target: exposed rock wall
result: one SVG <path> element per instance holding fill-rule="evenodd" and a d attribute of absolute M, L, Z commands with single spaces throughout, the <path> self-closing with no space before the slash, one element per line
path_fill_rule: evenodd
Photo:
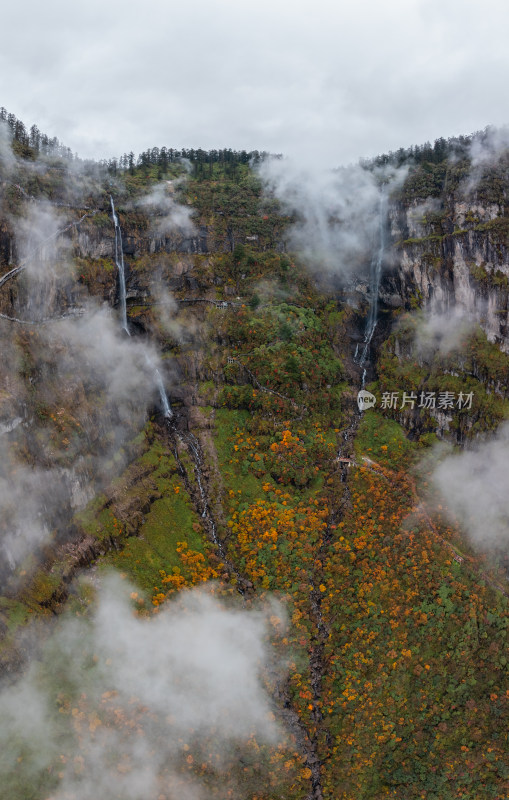
<path fill-rule="evenodd" d="M 208 230 L 206 226 L 201 226 L 192 237 L 180 232 L 165 236 L 147 231 L 138 231 L 129 227 L 124 228 L 121 223 L 123 235 L 123 250 L 125 255 L 137 258 L 147 254 L 166 253 L 197 254 L 205 254 L 209 253 L 208 244 Z M 115 242 L 113 231 L 94 225 L 92 219 L 91 223 L 80 225 L 71 236 L 75 255 L 80 257 L 97 259 L 104 258 L 114 258 L 114 250 Z"/>
<path fill-rule="evenodd" d="M 390 211 L 391 234 L 393 245 L 391 265 L 382 282 L 381 300 L 390 307 L 413 307 L 420 305 L 433 312 L 448 313 L 453 307 L 462 309 L 478 321 L 490 341 L 498 343 L 505 352 L 509 352 L 509 309 L 508 302 L 509 272 L 508 229 L 504 208 L 495 204 L 483 205 L 474 201 L 470 202 L 451 202 L 449 207 L 437 211 L 426 205 L 405 207 L 401 204 L 394 205 Z"/>

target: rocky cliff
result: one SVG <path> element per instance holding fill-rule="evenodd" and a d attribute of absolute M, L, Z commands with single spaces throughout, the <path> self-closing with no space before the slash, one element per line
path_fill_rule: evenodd
<path fill-rule="evenodd" d="M 390 222 L 392 245 L 391 264 L 384 277 L 381 288 L 381 300 L 390 308 L 415 308 L 421 306 L 431 312 L 446 314 L 459 309 L 479 323 L 490 341 L 498 344 L 505 352 L 509 352 L 508 314 L 509 260 L 508 240 L 509 224 L 503 204 L 480 201 L 473 193 L 464 199 L 444 197 L 409 203 L 395 202 L 390 208 Z"/>

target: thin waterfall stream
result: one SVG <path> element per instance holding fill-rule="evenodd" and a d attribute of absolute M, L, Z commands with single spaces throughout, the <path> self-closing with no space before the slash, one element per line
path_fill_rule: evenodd
<path fill-rule="evenodd" d="M 386 234 L 387 196 L 382 185 L 379 206 L 379 246 L 371 261 L 370 270 L 369 295 L 369 308 L 365 328 L 364 339 L 362 345 L 357 344 L 354 357 L 354 361 L 363 368 L 362 379 L 362 387 L 364 387 L 367 370 L 365 366 L 369 356 L 371 343 L 378 321 L 378 309 L 379 291 L 386 245 Z"/>
<path fill-rule="evenodd" d="M 172 419 L 173 413 L 165 389 L 163 380 L 160 371 L 156 367 L 155 372 L 155 377 L 157 386 L 159 391 L 163 415 L 167 419 Z"/>
<path fill-rule="evenodd" d="M 110 195 L 112 215 L 115 231 L 115 261 L 119 278 L 119 291 L 121 315 L 121 326 L 127 335 L 131 335 L 129 330 L 127 318 L 127 298 L 122 236 L 118 217 L 116 213 L 113 197 Z M 159 370 L 153 365 L 148 356 L 146 356 L 147 363 L 154 372 L 155 383 L 159 391 L 161 406 L 163 414 L 166 419 L 171 419 L 173 414 L 164 385 L 163 379 Z"/>
<path fill-rule="evenodd" d="M 113 198 L 110 194 L 111 206 L 115 232 L 115 261 L 119 277 L 119 291 L 121 315 L 121 321 L 122 329 L 130 336 L 128 327 L 127 318 L 126 289 L 125 272 L 123 253 L 123 247 L 122 236 L 118 218 L 115 209 Z"/>

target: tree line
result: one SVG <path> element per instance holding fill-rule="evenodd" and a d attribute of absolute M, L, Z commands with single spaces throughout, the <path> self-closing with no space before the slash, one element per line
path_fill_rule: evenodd
<path fill-rule="evenodd" d="M 12 113 L 8 112 L 4 107 L 0 107 L 0 123 L 4 123 L 13 144 L 13 148 L 17 155 L 27 158 L 34 158 L 40 155 L 51 155 L 71 159 L 73 158 L 73 154 L 70 148 L 66 147 L 59 141 L 57 137 L 50 137 L 40 131 L 36 124 L 32 125 L 28 131 L 25 124 Z"/>
<path fill-rule="evenodd" d="M 157 167 L 163 173 L 173 164 L 188 162 L 193 169 L 194 177 L 206 177 L 213 174 L 213 164 L 219 164 L 225 173 L 234 175 L 240 165 L 245 165 L 263 160 L 268 154 L 263 151 L 234 150 L 229 148 L 206 150 L 199 148 L 175 148 L 162 146 L 150 148 L 136 156 L 134 152 L 125 153 L 120 157 L 99 161 L 111 174 L 127 171 L 133 173 L 136 169 Z M 1 106 L 0 111 L 0 123 L 4 123 L 12 143 L 16 143 L 15 150 L 16 154 L 26 158 L 34 158 L 40 155 L 52 155 L 70 159 L 79 157 L 55 137 L 50 137 L 40 131 L 37 125 L 32 125 L 28 130 L 24 122 Z"/>
<path fill-rule="evenodd" d="M 494 134 L 496 129 L 488 125 L 484 130 L 476 132 L 470 135 L 445 138 L 441 136 L 432 143 L 426 142 L 421 145 L 416 145 L 379 155 L 371 159 L 361 159 L 361 164 L 367 168 L 386 166 L 393 166 L 398 167 L 409 163 L 417 165 L 428 163 L 433 164 L 438 164 L 448 160 L 461 160 L 470 159 L 471 146 L 475 142 L 481 146 L 489 144 Z"/>
<path fill-rule="evenodd" d="M 223 174 L 228 177 L 235 177 L 240 165 L 257 164 L 269 156 L 268 152 L 255 150 L 250 151 L 227 148 L 206 150 L 199 148 L 175 148 L 162 146 L 149 148 L 137 155 L 133 151 L 99 162 L 112 175 L 124 172 L 134 173 L 138 169 L 148 170 L 154 167 L 163 175 L 172 164 L 188 162 L 192 168 L 194 177 L 201 178 L 213 177 L 215 165 L 219 165 Z M 459 160 L 469 159 L 472 145 L 474 141 L 482 145 L 488 143 L 495 129 L 489 126 L 470 135 L 436 139 L 433 144 L 427 142 L 379 155 L 373 158 L 359 160 L 366 169 L 387 166 L 399 167 L 405 164 L 438 164 L 450 159 Z M 5 123 L 17 155 L 27 158 L 34 158 L 40 155 L 52 155 L 70 159 L 79 157 L 55 137 L 48 137 L 34 124 L 28 130 L 23 122 L 4 108 L 0 106 L 0 123 Z"/>
<path fill-rule="evenodd" d="M 162 174 L 173 164 L 187 162 L 192 168 L 194 177 L 201 178 L 212 177 L 215 164 L 219 165 L 227 176 L 235 176 L 240 165 L 257 164 L 269 155 L 264 151 L 233 150 L 229 148 L 208 150 L 189 148 L 176 149 L 162 146 L 150 148 L 135 156 L 134 152 L 125 153 L 119 158 L 114 158 L 102 162 L 111 174 L 127 171 L 131 173 L 140 168 L 148 170 L 156 166 Z"/>

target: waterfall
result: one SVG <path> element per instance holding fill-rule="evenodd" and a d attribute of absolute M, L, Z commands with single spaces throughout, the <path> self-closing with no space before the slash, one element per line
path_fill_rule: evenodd
<path fill-rule="evenodd" d="M 378 320 L 378 302 L 379 290 L 386 244 L 386 211 L 387 201 L 384 189 L 382 186 L 380 198 L 379 213 L 379 245 L 378 250 L 373 256 L 370 267 L 370 283 L 369 287 L 370 301 L 369 309 L 367 317 L 363 345 L 360 357 L 358 357 L 358 350 L 356 350 L 356 358 L 357 362 L 360 366 L 364 366 L 368 356 L 370 346 Z"/>
<path fill-rule="evenodd" d="M 113 198 L 110 194 L 111 208 L 115 231 L 115 261 L 119 277 L 119 289 L 121 313 L 121 317 L 122 329 L 130 336 L 127 320 L 126 297 L 125 269 L 124 267 L 123 248 L 121 231 L 117 215 L 116 214 Z"/>
<path fill-rule="evenodd" d="M 145 354 L 146 365 L 153 371 L 154 381 L 159 392 L 161 407 L 163 414 L 166 419 L 171 419 L 173 416 L 173 412 L 167 396 L 162 376 L 159 370 L 155 365 L 149 356 Z"/>
<path fill-rule="evenodd" d="M 110 194 L 111 207 L 115 230 L 115 262 L 117 267 L 119 278 L 119 288 L 121 312 L 121 325 L 123 330 L 130 336 L 127 320 L 126 295 L 125 270 L 123 255 L 123 248 L 121 231 L 112 196 Z M 163 380 L 159 371 L 146 355 L 147 362 L 154 371 L 155 382 L 159 392 L 162 410 L 165 418 L 170 419 L 174 416 L 166 393 Z"/>
<path fill-rule="evenodd" d="M 165 418 L 170 419 L 174 416 L 167 396 L 161 374 L 157 368 L 155 370 L 155 378 L 157 386 L 159 391 L 161 403 L 163 414 Z"/>

